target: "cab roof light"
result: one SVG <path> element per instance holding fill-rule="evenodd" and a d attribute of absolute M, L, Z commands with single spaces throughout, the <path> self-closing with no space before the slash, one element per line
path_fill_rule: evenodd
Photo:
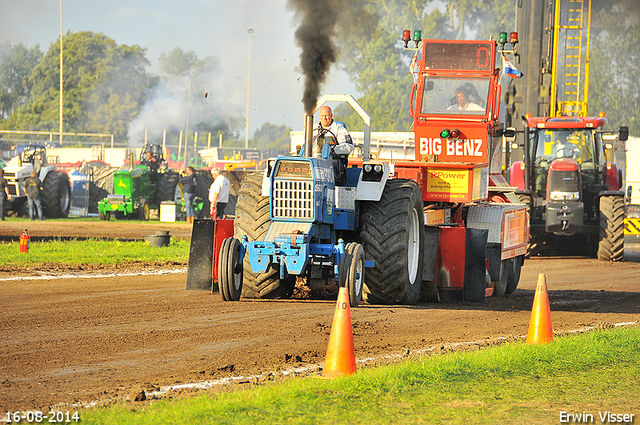
<path fill-rule="evenodd" d="M 507 43 L 507 33 L 505 32 L 500 32 L 498 42 L 499 43 L 503 45 L 506 43 Z"/>
<path fill-rule="evenodd" d="M 516 32 L 510 32 L 509 43 L 513 45 L 517 44 L 518 42 L 518 33 Z"/>
<path fill-rule="evenodd" d="M 408 48 L 408 43 L 413 40 L 416 50 L 422 41 L 421 30 L 414 30 L 413 35 L 413 39 L 411 39 L 411 31 L 409 30 L 403 30 L 402 36 L 402 40 L 404 43 L 405 50 L 406 49 Z"/>
<path fill-rule="evenodd" d="M 411 39 L 411 31 L 409 30 L 403 30 L 402 36 L 402 40 L 404 43 L 404 47 L 407 48 L 408 46 L 408 44 Z"/>

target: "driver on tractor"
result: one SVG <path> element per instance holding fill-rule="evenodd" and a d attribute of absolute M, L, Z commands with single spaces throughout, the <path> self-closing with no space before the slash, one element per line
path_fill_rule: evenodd
<path fill-rule="evenodd" d="M 314 142 L 319 137 L 325 138 L 325 143 L 329 143 L 332 147 L 331 154 L 333 161 L 336 184 L 343 184 L 346 176 L 346 170 L 348 162 L 348 156 L 353 151 L 354 147 L 352 139 L 344 124 L 334 121 L 331 107 L 325 105 L 319 109 L 319 115 L 320 125 L 314 131 Z"/>
<path fill-rule="evenodd" d="M 556 144 L 553 149 L 553 158 L 572 158 L 576 159 L 580 156 L 580 152 L 577 146 L 567 140 L 567 133 L 562 131 L 558 133 L 558 139 Z"/>
<path fill-rule="evenodd" d="M 145 159 L 142 160 L 142 164 L 147 166 L 150 171 L 150 180 L 153 184 L 157 182 L 157 171 L 160 165 L 156 158 L 152 154 L 151 150 L 147 150 L 145 155 Z"/>

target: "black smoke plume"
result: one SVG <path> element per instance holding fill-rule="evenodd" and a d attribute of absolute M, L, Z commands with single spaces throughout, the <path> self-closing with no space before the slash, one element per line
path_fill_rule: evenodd
<path fill-rule="evenodd" d="M 289 0 L 289 6 L 300 20 L 300 24 L 295 33 L 296 42 L 302 49 L 300 64 L 305 78 L 303 100 L 305 112 L 311 112 L 319 96 L 321 85 L 325 80 L 330 67 L 337 60 L 337 49 L 332 39 L 335 33 L 339 15 L 337 7 L 338 2 L 329 0 Z"/>

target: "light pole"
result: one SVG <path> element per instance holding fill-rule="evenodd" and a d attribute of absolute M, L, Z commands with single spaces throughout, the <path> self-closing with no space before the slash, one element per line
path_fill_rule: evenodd
<path fill-rule="evenodd" d="M 63 0 L 60 0 L 60 84 L 59 82 L 60 88 L 59 117 L 59 140 L 60 146 L 62 146 L 63 140 Z"/>
<path fill-rule="evenodd" d="M 247 94 L 246 117 L 246 121 L 245 144 L 245 149 L 248 149 L 249 131 L 249 115 L 250 107 L 249 109 L 250 91 L 250 81 L 251 59 L 251 44 L 253 29 L 248 29 L 249 38 L 248 61 L 248 73 Z"/>
<path fill-rule="evenodd" d="M 189 79 L 188 90 L 187 115 L 186 120 L 185 142 L 184 158 L 183 165 L 186 169 L 187 163 L 188 144 L 189 124 L 190 107 L 191 87 L 191 82 Z"/>

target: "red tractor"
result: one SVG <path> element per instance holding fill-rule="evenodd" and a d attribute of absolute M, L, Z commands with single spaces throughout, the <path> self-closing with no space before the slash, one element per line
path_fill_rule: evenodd
<path fill-rule="evenodd" d="M 416 79 L 411 94 L 411 110 L 414 121 L 415 141 L 415 155 L 413 160 L 394 162 L 395 177 L 416 180 L 422 192 L 427 239 L 431 243 L 425 247 L 423 285 L 442 299 L 469 299 L 473 281 L 483 278 L 478 272 L 479 264 L 488 264 L 489 278 L 494 294 L 499 295 L 512 292 L 516 289 L 528 239 L 528 222 L 525 208 L 502 176 L 502 144 L 504 131 L 499 119 L 501 87 L 499 83 L 500 71 L 496 66 L 497 41 L 476 41 L 421 40 L 417 31 L 414 35 L 416 50 L 414 61 Z M 410 33 L 405 30 L 403 40 L 408 45 Z M 517 43 L 517 35 L 512 34 L 512 44 Z"/>
<path fill-rule="evenodd" d="M 526 116 L 524 138 L 525 161 L 515 161 L 507 172 L 511 184 L 518 187 L 520 197 L 529 205 L 531 234 L 530 255 L 575 252 L 577 247 L 587 248 L 587 252 L 605 261 L 622 261 L 624 251 L 624 194 L 622 190 L 622 172 L 615 163 L 607 160 L 607 147 L 602 134 L 613 133 L 602 129 L 608 122 L 602 113 L 600 117 L 583 117 L 565 116 L 538 118 Z M 628 127 L 621 127 L 618 131 L 618 140 L 627 141 Z"/>
<path fill-rule="evenodd" d="M 363 298 L 371 304 L 415 304 L 419 299 L 481 302 L 491 294 L 501 296 L 516 290 L 528 240 L 527 212 L 501 174 L 503 128 L 498 118 L 500 102 L 500 70 L 496 68 L 497 43 L 493 41 L 416 40 L 416 81 L 411 93 L 411 110 L 414 121 L 415 145 L 411 156 L 401 159 L 372 158 L 367 115 L 354 99 L 350 102 L 365 120 L 365 138 L 360 157 L 350 157 L 346 173 L 346 183 L 337 181 L 328 162 L 314 157 L 279 157 L 265 170 L 264 179 L 246 178 L 239 193 L 234 226 L 235 240 L 224 238 L 230 234 L 229 223 L 195 221 L 187 285 L 188 289 L 212 289 L 212 280 L 220 282 L 223 300 L 236 300 L 240 297 L 268 298 L 290 296 L 290 277 L 296 275 L 338 283 L 353 280 L 357 289 L 364 283 Z M 305 152 L 313 152 L 312 141 L 313 115 L 323 104 L 321 99 L 305 121 Z M 296 215 L 293 206 L 300 202 L 305 201 L 305 214 Z M 357 258 L 353 271 L 342 264 Z M 253 273 L 254 267 L 262 266 L 267 272 Z"/>

